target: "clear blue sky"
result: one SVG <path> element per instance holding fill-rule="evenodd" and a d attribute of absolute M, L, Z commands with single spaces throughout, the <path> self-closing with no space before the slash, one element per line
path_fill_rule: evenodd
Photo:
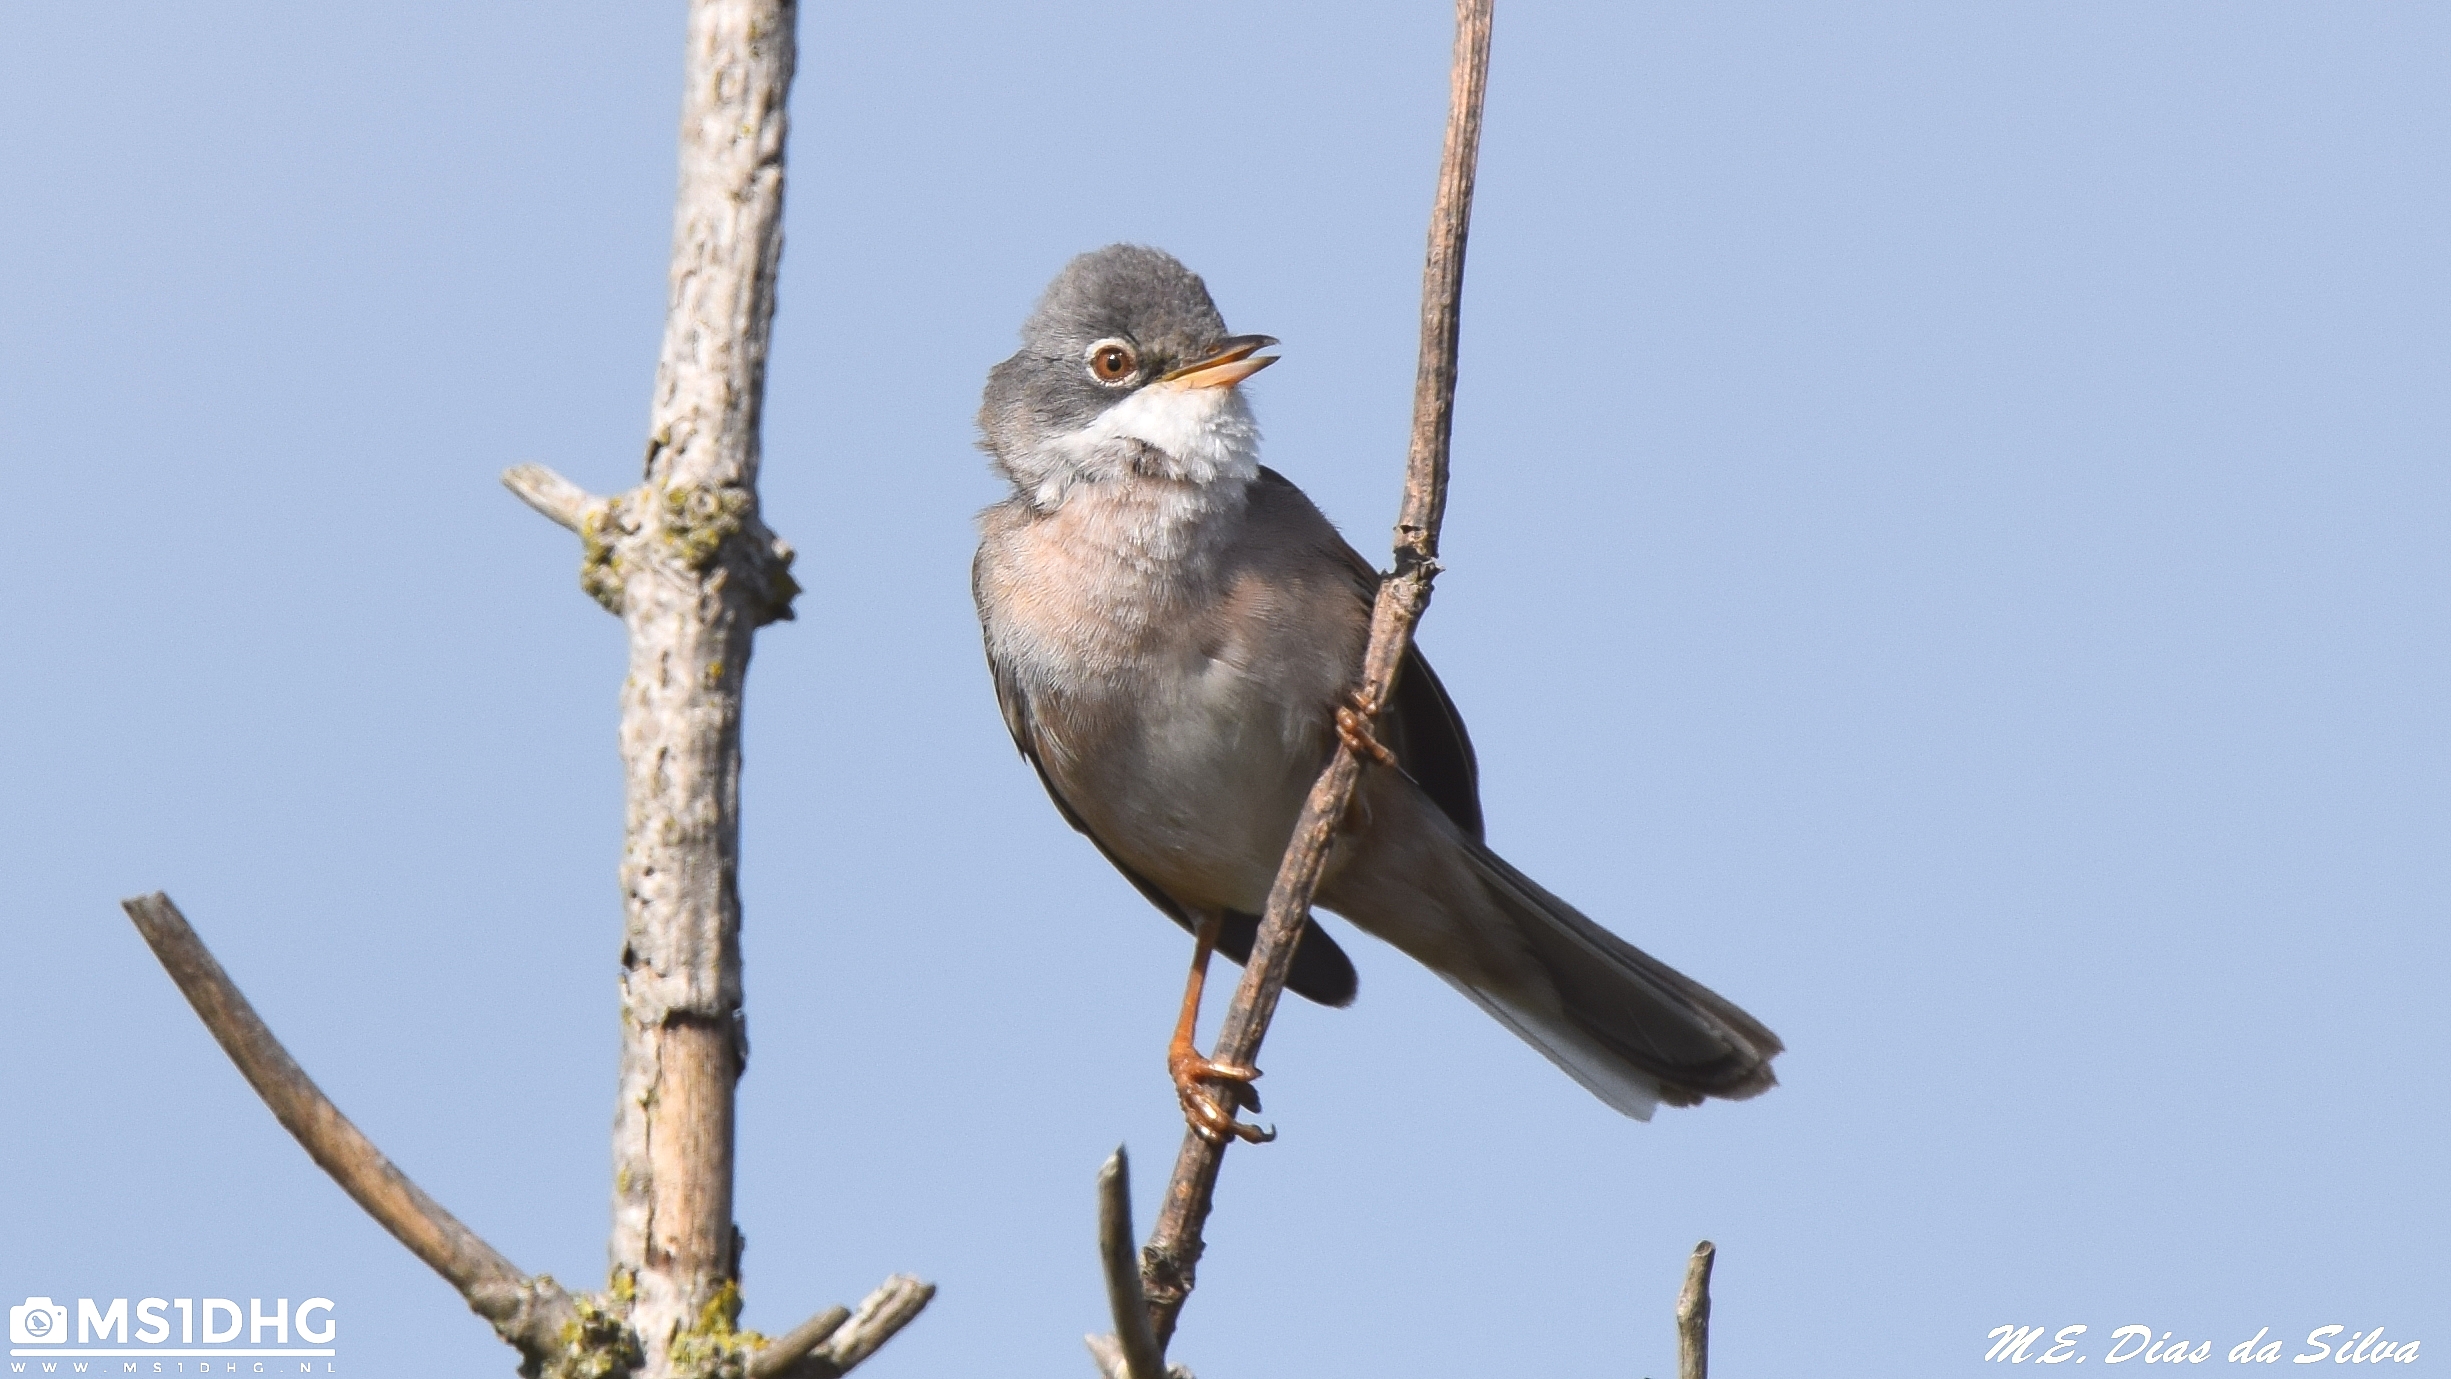
<path fill-rule="evenodd" d="M 1772 1095 L 1628 1124 L 1420 970 L 1366 939 L 1355 1009 L 1289 1007 L 1263 1058 L 1278 1145 L 1234 1155 L 1177 1356 L 1205 1375 L 1670 1374 L 1670 1300 L 1693 1241 L 1721 1243 L 1715 1352 L 1723 1375 L 1973 1375 L 1994 1325 L 2139 1325 L 2214 1342 L 2380 1325 L 2450 1363 L 2450 649 L 2451 15 L 2416 5 L 1696 6 L 1502 3 L 1469 276 L 1448 566 L 1422 637 L 1476 732 L 1493 842 L 1547 886 L 1761 1014 L 1791 1045 Z M 352 1375 L 508 1374 L 510 1353 L 311 1166 L 245 1089 L 115 909 L 121 895 L 170 890 L 307 1068 L 408 1172 L 527 1269 L 602 1278 L 615 1024 L 618 626 L 575 588 L 575 543 L 498 489 L 501 467 L 540 460 L 601 491 L 633 480 L 663 302 L 680 44 L 680 4 L 13 6 L 0 20 L 0 409 L 7 416 L 6 673 L 1 679 L 0 1296 L 330 1295 Z M 1091 1247 L 1091 1176 L 1118 1141 L 1137 1151 L 1144 1221 L 1179 1130 L 1161 1059 L 1186 944 L 1055 817 L 997 720 L 965 586 L 972 513 L 997 495 L 971 437 L 978 383 L 1066 256 L 1120 238 L 1164 245 L 1204 273 L 1233 328 L 1281 336 L 1285 362 L 1253 385 L 1270 457 L 1374 553 L 1394 513 L 1450 32 L 1446 5 L 1256 3 L 1233 6 L 813 5 L 806 14 L 763 486 L 770 521 L 803 551 L 801 620 L 766 632 L 750 680 L 744 881 L 753 1062 L 741 1095 L 748 1322 L 774 1330 L 907 1269 L 944 1289 L 873 1374 L 1082 1376 L 1103 1307 Z"/>

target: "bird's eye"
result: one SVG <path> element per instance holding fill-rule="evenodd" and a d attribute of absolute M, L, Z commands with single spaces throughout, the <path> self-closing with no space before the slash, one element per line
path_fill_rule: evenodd
<path fill-rule="evenodd" d="M 1138 370 L 1138 357 L 1129 343 L 1111 339 L 1097 342 L 1088 350 L 1088 366 L 1094 377 L 1102 383 L 1113 384 L 1129 380 Z"/>

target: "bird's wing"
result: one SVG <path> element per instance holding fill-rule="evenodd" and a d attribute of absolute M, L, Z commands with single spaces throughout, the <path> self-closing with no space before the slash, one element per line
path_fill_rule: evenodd
<path fill-rule="evenodd" d="M 1478 842 L 1483 839 L 1484 829 L 1477 782 L 1477 760 L 1461 717 L 1433 670 L 1417 648 L 1408 648 L 1388 716 L 1390 741 L 1385 743 L 1398 759 L 1401 767 L 1466 835 Z"/>
<path fill-rule="evenodd" d="M 1065 796 L 1043 762 L 1027 692 L 989 645 L 987 655 L 1002 715 L 1019 751 L 1028 760 L 1062 818 L 1093 845 L 1152 904 L 1188 932 L 1196 932 L 1196 920 L 1179 902 L 1124 861 L 1088 824 Z M 1306 918 L 1287 981 L 1288 988 L 1317 1003 L 1339 1008 L 1350 1003 L 1358 991 L 1358 975 L 1349 958 L 1313 918 Z M 1239 964 L 1246 963 L 1257 939 L 1258 916 L 1227 910 L 1216 943 L 1217 951 Z"/>
<path fill-rule="evenodd" d="M 1035 724 L 1024 689 L 990 646 L 988 656 L 1000 709 L 1019 752 L 1028 760 L 1064 821 L 1091 841 L 1108 861 L 1132 883 L 1150 902 L 1189 931 L 1195 923 L 1177 902 L 1130 866 L 1096 834 L 1066 798 L 1045 766 L 1038 746 Z"/>
<path fill-rule="evenodd" d="M 1485 834 L 1478 792 L 1477 760 L 1461 715 L 1417 646 L 1411 646 L 1403 659 L 1391 702 L 1380 724 L 1381 741 L 1396 757 L 1400 767 L 1462 831 L 1478 842 Z M 1375 600 L 1383 575 L 1321 517 L 1318 524 L 1333 544 L 1329 553 L 1341 564 L 1365 609 Z M 1259 481 L 1278 502 L 1290 498 L 1307 506 L 1310 502 L 1291 481 L 1263 465 Z"/>

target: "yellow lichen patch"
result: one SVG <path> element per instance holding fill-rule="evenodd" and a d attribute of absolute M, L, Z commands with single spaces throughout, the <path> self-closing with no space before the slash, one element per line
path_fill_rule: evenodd
<path fill-rule="evenodd" d="M 582 1294 L 572 1297 L 578 1318 L 563 1328 L 557 1353 L 544 1357 L 536 1369 L 537 1379 L 627 1379 L 645 1360 L 636 1335 L 623 1315 L 635 1292 L 626 1270 L 615 1270 L 610 1304 L 593 1296 Z"/>
<path fill-rule="evenodd" d="M 581 521 L 582 557 L 579 580 L 582 590 L 616 615 L 622 611 L 627 574 L 619 553 L 618 542 L 628 529 L 623 517 L 621 500 L 617 499 L 586 511 Z"/>
<path fill-rule="evenodd" d="M 746 1379 L 749 1359 L 769 1342 L 761 1333 L 736 1327 L 742 1303 L 737 1281 L 726 1281 L 701 1308 L 693 1324 L 674 1335 L 670 1349 L 672 1374 L 693 1379 Z"/>
<path fill-rule="evenodd" d="M 662 490 L 661 535 L 665 544 L 687 568 L 702 572 L 712 567 L 721 553 L 723 543 L 739 532 L 754 503 L 749 490 L 731 486 L 719 488 L 680 486 Z"/>

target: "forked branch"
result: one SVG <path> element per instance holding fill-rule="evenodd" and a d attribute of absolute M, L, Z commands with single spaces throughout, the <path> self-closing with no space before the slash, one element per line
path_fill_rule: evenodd
<path fill-rule="evenodd" d="M 264 1026 L 164 896 L 127 902 L 130 915 L 242 1072 L 312 1157 L 385 1227 L 448 1280 L 548 1379 L 703 1379 L 746 1372 L 760 1379 L 830 1379 L 855 1367 L 927 1305 L 933 1286 L 896 1274 L 855 1310 L 830 1309 L 772 1344 L 736 1328 L 741 1237 L 733 1221 L 736 1084 L 746 1065 L 737 881 L 742 690 L 757 628 L 792 616 L 791 548 L 764 525 L 758 506 L 759 427 L 781 249 L 789 91 L 796 63 L 797 0 L 689 0 L 669 300 L 640 486 L 602 498 L 536 465 L 503 476 L 524 502 L 581 537 L 580 586 L 627 625 L 631 656 L 622 692 L 621 740 L 626 780 L 621 1072 L 614 1129 L 613 1282 L 602 1297 L 577 1297 L 518 1270 L 408 1181 L 324 1098 Z"/>
<path fill-rule="evenodd" d="M 1394 570 L 1380 583 L 1358 699 L 1372 713 L 1389 702 L 1411 635 L 1430 598 L 1446 496 L 1463 270 L 1488 64 L 1493 0 L 1459 0 L 1451 82 L 1451 103 L 1425 265 L 1419 363 L 1404 498 L 1395 530 Z M 1228 1064 L 1252 1066 L 1289 974 L 1296 939 L 1324 870 L 1334 834 L 1360 778 L 1363 762 L 1350 745 L 1337 750 L 1308 796 L 1271 889 L 1258 936 L 1211 1057 Z M 1187 1132 L 1141 1267 L 1151 1326 L 1162 1353 L 1191 1290 L 1225 1144 Z"/>
<path fill-rule="evenodd" d="M 549 1275 L 527 1275 L 410 1180 L 326 1096 L 278 1040 L 170 898 L 158 892 L 121 902 L 135 926 L 200 1019 L 282 1126 L 362 1209 L 443 1278 L 521 1354 L 523 1375 L 627 1375 L 642 1359 L 632 1330 L 591 1298 L 572 1296 Z M 854 1310 L 832 1307 L 758 1351 L 746 1367 L 752 1379 L 840 1379 L 920 1314 L 935 1287 L 908 1275 L 893 1275 Z"/>
<path fill-rule="evenodd" d="M 934 1285 L 907 1274 L 894 1274 L 849 1313 L 835 1307 L 771 1344 L 748 1365 L 750 1379 L 838 1379 L 856 1367 L 919 1315 L 937 1291 Z M 810 1335 L 817 1337 L 794 1355 L 793 1351 Z"/>
<path fill-rule="evenodd" d="M 801 1361 L 814 1353 L 851 1319 L 851 1310 L 834 1305 L 773 1341 L 751 1361 L 748 1368 L 751 1379 L 780 1379 L 799 1373 Z"/>

